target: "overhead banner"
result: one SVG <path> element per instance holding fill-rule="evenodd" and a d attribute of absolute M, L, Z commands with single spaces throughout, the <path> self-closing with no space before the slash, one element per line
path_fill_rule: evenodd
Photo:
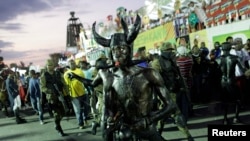
<path fill-rule="evenodd" d="M 172 42 L 175 41 L 175 34 L 174 27 L 172 22 L 170 22 L 165 24 L 154 28 L 143 32 L 139 34 L 134 42 L 134 51 L 141 47 L 146 47 L 146 50 L 153 48 L 157 45 L 164 41 L 168 41 Z"/>
<path fill-rule="evenodd" d="M 195 45 L 194 44 L 195 39 L 198 43 L 198 47 L 200 47 L 200 43 L 203 42 L 205 42 L 206 46 L 207 47 L 209 48 L 210 47 L 210 43 L 209 43 L 206 30 L 202 30 L 192 33 L 189 34 L 189 37 L 191 49 L 193 49 L 191 48 Z"/>
<path fill-rule="evenodd" d="M 244 44 L 245 42 L 246 44 L 246 41 L 249 37 L 250 39 L 250 34 L 249 30 L 244 30 L 242 31 L 235 32 L 224 34 L 222 34 L 217 36 L 213 36 L 213 42 L 219 41 L 221 43 L 225 42 L 225 41 L 228 36 L 233 36 L 231 37 L 236 38 L 238 37 L 242 38 Z"/>
<path fill-rule="evenodd" d="M 240 16 L 246 15 L 250 14 L 250 0 L 221 0 L 221 2 L 211 5 L 207 6 L 206 10 L 206 14 L 208 18 L 207 17 L 207 22 L 208 26 L 209 26 L 216 23 L 220 23 L 227 20 L 234 18 L 238 18 Z"/>

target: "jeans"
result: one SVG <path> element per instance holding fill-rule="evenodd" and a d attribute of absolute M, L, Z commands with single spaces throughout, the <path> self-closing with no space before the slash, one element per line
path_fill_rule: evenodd
<path fill-rule="evenodd" d="M 88 114 L 83 111 L 87 108 L 87 95 L 85 94 L 82 96 L 80 96 L 75 98 L 71 98 L 72 103 L 76 118 L 78 122 L 79 127 L 80 126 L 83 126 L 84 122 L 86 119 L 87 118 L 85 114 Z"/>
<path fill-rule="evenodd" d="M 34 110 L 39 113 L 39 120 L 42 121 L 43 121 L 43 111 L 42 106 L 40 100 L 40 98 L 38 97 L 30 97 L 31 104 Z"/>

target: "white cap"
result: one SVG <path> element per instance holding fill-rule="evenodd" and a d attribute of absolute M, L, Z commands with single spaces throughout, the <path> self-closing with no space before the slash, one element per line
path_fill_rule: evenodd
<path fill-rule="evenodd" d="M 147 52 L 152 55 L 156 54 L 160 54 L 160 51 L 156 49 L 151 49 Z"/>

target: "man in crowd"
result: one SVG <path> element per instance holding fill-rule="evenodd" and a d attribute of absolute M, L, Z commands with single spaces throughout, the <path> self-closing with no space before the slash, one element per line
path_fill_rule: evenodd
<path fill-rule="evenodd" d="M 74 60 L 70 60 L 69 63 L 70 68 L 64 73 L 64 79 L 67 85 L 68 85 L 70 97 L 71 97 L 71 100 L 75 114 L 78 123 L 79 129 L 84 129 L 84 124 L 87 124 L 88 106 L 87 97 L 83 83 L 79 80 L 75 78 L 75 76 L 82 77 L 80 78 L 85 78 L 85 76 L 83 72 L 80 68 L 77 68 L 76 63 Z"/>
<path fill-rule="evenodd" d="M 13 109 L 16 120 L 17 125 L 18 124 L 27 122 L 26 121 L 26 120 L 21 118 L 19 114 L 19 110 L 21 109 L 21 101 L 18 89 L 17 81 L 16 83 L 15 78 L 15 74 L 14 72 L 10 70 L 8 76 L 8 77 L 5 82 L 6 82 L 6 88 L 7 90 L 10 103 L 11 110 L 12 109 Z"/>
<path fill-rule="evenodd" d="M 41 92 L 39 79 L 37 77 L 35 70 L 30 70 L 30 75 L 31 77 L 29 81 L 28 93 L 27 93 L 25 98 L 27 102 L 28 95 L 29 97 L 30 95 L 30 99 L 32 107 L 36 112 L 37 113 L 39 114 L 39 120 L 41 125 L 45 124 L 44 123 L 43 118 L 44 120 L 43 115 L 43 111 L 41 103 L 42 92 Z"/>
<path fill-rule="evenodd" d="M 64 136 L 66 135 L 63 131 L 60 123 L 62 119 L 65 112 L 64 109 L 62 102 L 63 101 L 62 97 L 59 96 L 59 94 L 58 90 L 60 91 L 61 90 L 62 92 L 63 84 L 61 77 L 62 76 L 57 76 L 57 74 L 55 71 L 55 65 L 51 59 L 48 59 L 46 63 L 46 71 L 41 75 L 40 80 L 41 90 L 46 94 L 46 98 L 52 109 L 53 115 L 54 116 L 55 128 L 58 132 L 60 136 Z M 58 89 L 57 88 L 55 87 L 58 87 Z M 43 99 L 42 97 L 41 99 Z"/>
<path fill-rule="evenodd" d="M 0 57 L 0 100 L 1 108 L 2 108 L 4 109 L 0 109 L 1 110 L 2 110 L 7 117 L 9 116 L 8 109 L 8 95 L 7 93 L 5 81 L 8 75 L 6 74 L 6 70 L 5 68 L 6 66 L 3 61 L 4 59 L 1 55 Z"/>
<path fill-rule="evenodd" d="M 3 68 L 7 67 L 6 66 L 3 61 L 4 61 L 4 59 L 1 55 L 0 58 L 0 72 Z"/>
<path fill-rule="evenodd" d="M 230 54 L 238 56 L 238 57 L 241 62 L 241 64 L 245 67 L 243 68 L 248 68 L 250 59 L 250 57 L 247 51 L 245 50 L 242 38 L 238 37 L 236 38 L 235 38 L 233 43 L 234 47 L 234 48 L 230 50 Z M 245 76 L 243 71 L 239 68 L 239 65 L 236 65 L 235 74 L 236 83 L 238 88 L 238 92 L 241 97 L 241 103 L 245 102 L 245 96 L 249 94 L 246 91 L 246 85 L 247 81 L 246 76 Z"/>
<path fill-rule="evenodd" d="M 221 82 L 222 94 L 221 93 L 223 107 L 224 111 L 224 115 L 223 124 L 229 124 L 228 114 L 228 110 L 230 103 L 235 103 L 236 107 L 235 114 L 233 121 L 235 123 L 236 123 L 240 122 L 239 115 L 241 106 L 240 101 L 241 103 L 241 94 L 237 93 L 239 92 L 239 88 L 237 85 L 236 75 L 235 73 L 236 65 L 237 65 L 240 71 L 245 72 L 245 69 L 238 56 L 230 54 L 230 51 L 232 47 L 231 43 L 227 42 L 223 42 L 225 43 L 222 43 L 222 48 L 223 54 L 220 59 L 218 59 L 216 60 L 220 69 L 222 74 L 221 78 Z"/>

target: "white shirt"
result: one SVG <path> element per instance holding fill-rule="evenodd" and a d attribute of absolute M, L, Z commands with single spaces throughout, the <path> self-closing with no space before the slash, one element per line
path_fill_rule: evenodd
<path fill-rule="evenodd" d="M 239 57 L 242 65 L 245 67 L 245 61 L 248 61 L 249 64 L 250 58 L 250 57 L 244 48 L 238 51 L 234 50 L 236 49 L 231 49 L 230 52 L 230 54 L 235 55 Z M 244 75 L 244 73 L 240 69 L 238 65 L 236 65 L 236 68 L 235 73 L 236 77 L 239 77 Z"/>

